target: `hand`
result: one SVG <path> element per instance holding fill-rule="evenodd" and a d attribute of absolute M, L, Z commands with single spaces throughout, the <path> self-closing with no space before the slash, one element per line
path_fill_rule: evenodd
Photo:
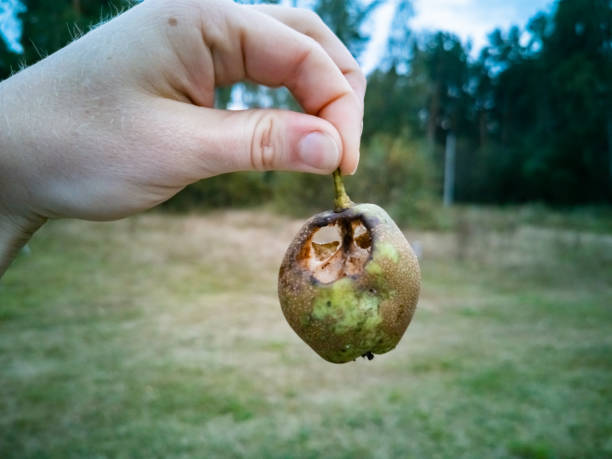
<path fill-rule="evenodd" d="M 349 52 L 313 12 L 277 6 L 243 6 L 227 0 L 147 0 L 0 84 L 0 104 L 4 116 L 0 116 L 0 275 L 19 246 L 48 218 L 72 217 L 96 220 L 116 219 L 153 207 L 199 179 L 231 171 L 275 169 L 329 174 L 339 166 L 344 173 L 353 173 L 358 163 L 365 85 L 365 78 Z M 230 85 L 243 79 L 270 86 L 287 86 L 307 114 L 278 110 L 221 111 L 213 108 L 215 86 Z"/>

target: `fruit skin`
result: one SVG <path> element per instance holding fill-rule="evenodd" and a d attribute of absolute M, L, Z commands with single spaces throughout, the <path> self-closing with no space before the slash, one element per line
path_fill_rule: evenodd
<path fill-rule="evenodd" d="M 370 353 L 382 354 L 391 350 L 397 345 L 413 316 L 420 291 L 420 271 L 417 259 L 409 244 L 397 226 L 383 209 L 373 204 L 359 204 L 340 212 L 326 211 L 311 217 L 303 226 L 287 250 L 279 272 L 278 292 L 282 310 L 289 324 L 298 335 L 323 358 L 333 363 L 344 363 Z M 371 251 L 362 271 L 355 275 L 342 277 L 330 283 L 319 282 L 298 260 L 305 244 L 309 241 L 316 229 L 341 221 L 361 220 L 371 236 Z"/>

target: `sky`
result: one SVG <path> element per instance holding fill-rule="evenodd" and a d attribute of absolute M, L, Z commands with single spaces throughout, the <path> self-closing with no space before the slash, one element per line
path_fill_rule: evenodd
<path fill-rule="evenodd" d="M 16 14 L 24 7 L 18 0 L 0 0 L 0 34 L 11 51 L 21 53 L 23 49 L 19 41 L 21 33 L 21 26 L 19 22 L 16 18 Z"/>
<path fill-rule="evenodd" d="M 529 19 L 540 10 L 550 11 L 555 0 L 412 0 L 415 14 L 409 23 L 414 31 L 443 30 L 455 33 L 465 42 L 470 39 L 473 46 L 471 55 L 475 58 L 487 41 L 487 34 L 497 27 L 506 29 L 515 24 L 524 27 Z M 360 59 L 364 71 L 368 73 L 374 69 L 383 52 L 386 42 L 389 26 L 393 17 L 397 0 L 388 0 L 373 14 L 374 33 L 363 55 Z M 14 13 L 21 3 L 17 0 L 0 0 L 0 31 L 5 41 L 12 50 L 20 53 L 21 47 L 19 42 L 20 28 Z M 311 0 L 304 0 L 297 3 L 307 5 Z M 291 4 L 293 0 L 286 0 L 282 3 Z"/>
<path fill-rule="evenodd" d="M 504 31 L 513 25 L 525 26 L 529 19 L 539 11 L 550 11 L 555 0 L 413 0 L 414 17 L 410 21 L 411 28 L 416 32 L 420 31 L 443 30 L 452 32 L 459 36 L 464 43 L 470 38 L 473 47 L 471 55 L 476 58 L 480 50 L 487 42 L 487 35 L 496 28 L 501 27 Z M 373 18 L 375 33 L 361 61 L 364 70 L 368 73 L 374 69 L 383 51 L 386 41 L 387 32 L 394 13 L 395 0 L 393 0 L 377 10 Z"/>

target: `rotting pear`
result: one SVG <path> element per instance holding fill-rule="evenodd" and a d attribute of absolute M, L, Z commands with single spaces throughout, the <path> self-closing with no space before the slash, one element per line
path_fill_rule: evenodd
<path fill-rule="evenodd" d="M 278 295 L 285 318 L 296 333 L 323 358 L 333 363 L 344 363 L 362 356 L 371 360 L 374 354 L 386 353 L 396 347 L 410 322 L 416 308 L 420 287 L 420 271 L 417 258 L 399 228 L 382 208 L 373 204 L 354 204 L 345 192 L 340 172 L 336 171 L 333 176 L 336 194 L 334 210 L 320 213 L 310 218 L 303 226 L 288 248 L 279 271 Z"/>

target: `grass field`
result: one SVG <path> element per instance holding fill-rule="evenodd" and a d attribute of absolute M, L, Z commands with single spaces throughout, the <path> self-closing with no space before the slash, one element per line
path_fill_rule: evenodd
<path fill-rule="evenodd" d="M 531 457 L 535 458 L 612 457 L 612 234 L 572 225 L 571 230 L 522 222 L 497 215 L 488 226 L 486 213 L 466 210 L 454 231 L 442 233 L 406 231 L 408 238 L 422 249 L 423 293 L 414 320 L 396 351 L 375 358 L 337 366 L 323 361 L 295 335 L 284 320 L 276 296 L 276 277 L 281 258 L 300 222 L 263 212 L 237 211 L 195 216 L 149 214 L 113 223 L 52 222 L 43 228 L 0 282 L 0 458 L 49 457 L 203 457 L 340 458 Z"/>

